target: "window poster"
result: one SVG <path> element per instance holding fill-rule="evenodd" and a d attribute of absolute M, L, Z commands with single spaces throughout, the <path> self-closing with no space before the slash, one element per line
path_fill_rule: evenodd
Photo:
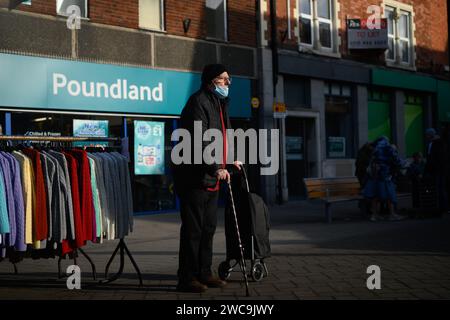
<path fill-rule="evenodd" d="M 165 170 L 164 151 L 164 122 L 140 121 L 135 120 L 134 123 L 135 136 L 134 141 L 134 161 L 135 175 L 163 175 Z"/>

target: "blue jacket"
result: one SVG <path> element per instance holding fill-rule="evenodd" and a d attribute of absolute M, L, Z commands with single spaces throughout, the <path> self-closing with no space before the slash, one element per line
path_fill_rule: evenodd
<path fill-rule="evenodd" d="M 374 179 L 383 181 L 390 180 L 395 173 L 395 171 L 403 167 L 405 162 L 399 157 L 398 152 L 390 144 L 388 140 L 384 138 L 380 138 L 376 144 L 369 167 L 369 174 L 373 180 Z"/>

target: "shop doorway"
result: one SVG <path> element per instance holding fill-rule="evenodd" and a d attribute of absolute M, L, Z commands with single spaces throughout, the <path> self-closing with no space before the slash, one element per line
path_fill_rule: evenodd
<path fill-rule="evenodd" d="M 289 201 L 296 200 L 301 200 L 305 199 L 306 195 L 303 182 L 303 179 L 306 178 L 318 176 L 318 144 L 316 122 L 316 118 L 306 117 L 288 116 L 285 121 L 285 139 L 286 161 L 286 174 L 289 198 Z"/>

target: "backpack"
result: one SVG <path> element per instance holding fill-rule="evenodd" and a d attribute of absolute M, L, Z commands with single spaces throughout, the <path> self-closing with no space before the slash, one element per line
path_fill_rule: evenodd
<path fill-rule="evenodd" d="M 371 178 L 375 178 L 379 177 L 381 169 L 381 165 L 379 160 L 376 154 L 375 150 L 374 150 L 371 155 L 370 158 L 369 163 L 367 167 L 367 175 Z"/>

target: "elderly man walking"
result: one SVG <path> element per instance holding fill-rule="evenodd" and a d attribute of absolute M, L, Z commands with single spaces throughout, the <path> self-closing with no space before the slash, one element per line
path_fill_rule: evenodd
<path fill-rule="evenodd" d="M 186 129 L 191 135 L 191 142 L 194 135 L 194 122 L 201 122 L 202 134 L 209 129 L 217 129 L 222 132 L 223 144 L 223 157 L 221 163 L 207 163 L 203 158 L 200 164 L 184 164 L 176 166 L 174 174 L 176 191 L 180 199 L 181 220 L 179 262 L 178 276 L 179 280 L 177 290 L 187 292 L 204 292 L 209 287 L 225 287 L 226 282 L 213 275 L 211 270 L 212 262 L 213 237 L 216 229 L 217 219 L 217 204 L 220 185 L 220 181 L 230 181 L 229 167 L 226 166 L 227 152 L 226 129 L 231 128 L 228 112 L 228 106 L 229 102 L 228 95 L 231 79 L 225 66 L 219 64 L 205 65 L 202 75 L 202 87 L 190 97 L 182 112 L 180 122 L 180 128 Z M 192 146 L 191 156 L 193 157 L 195 149 L 201 148 L 202 154 L 208 143 L 203 141 L 201 146 Z M 234 165 L 239 168 L 241 163 L 235 161 Z"/>

